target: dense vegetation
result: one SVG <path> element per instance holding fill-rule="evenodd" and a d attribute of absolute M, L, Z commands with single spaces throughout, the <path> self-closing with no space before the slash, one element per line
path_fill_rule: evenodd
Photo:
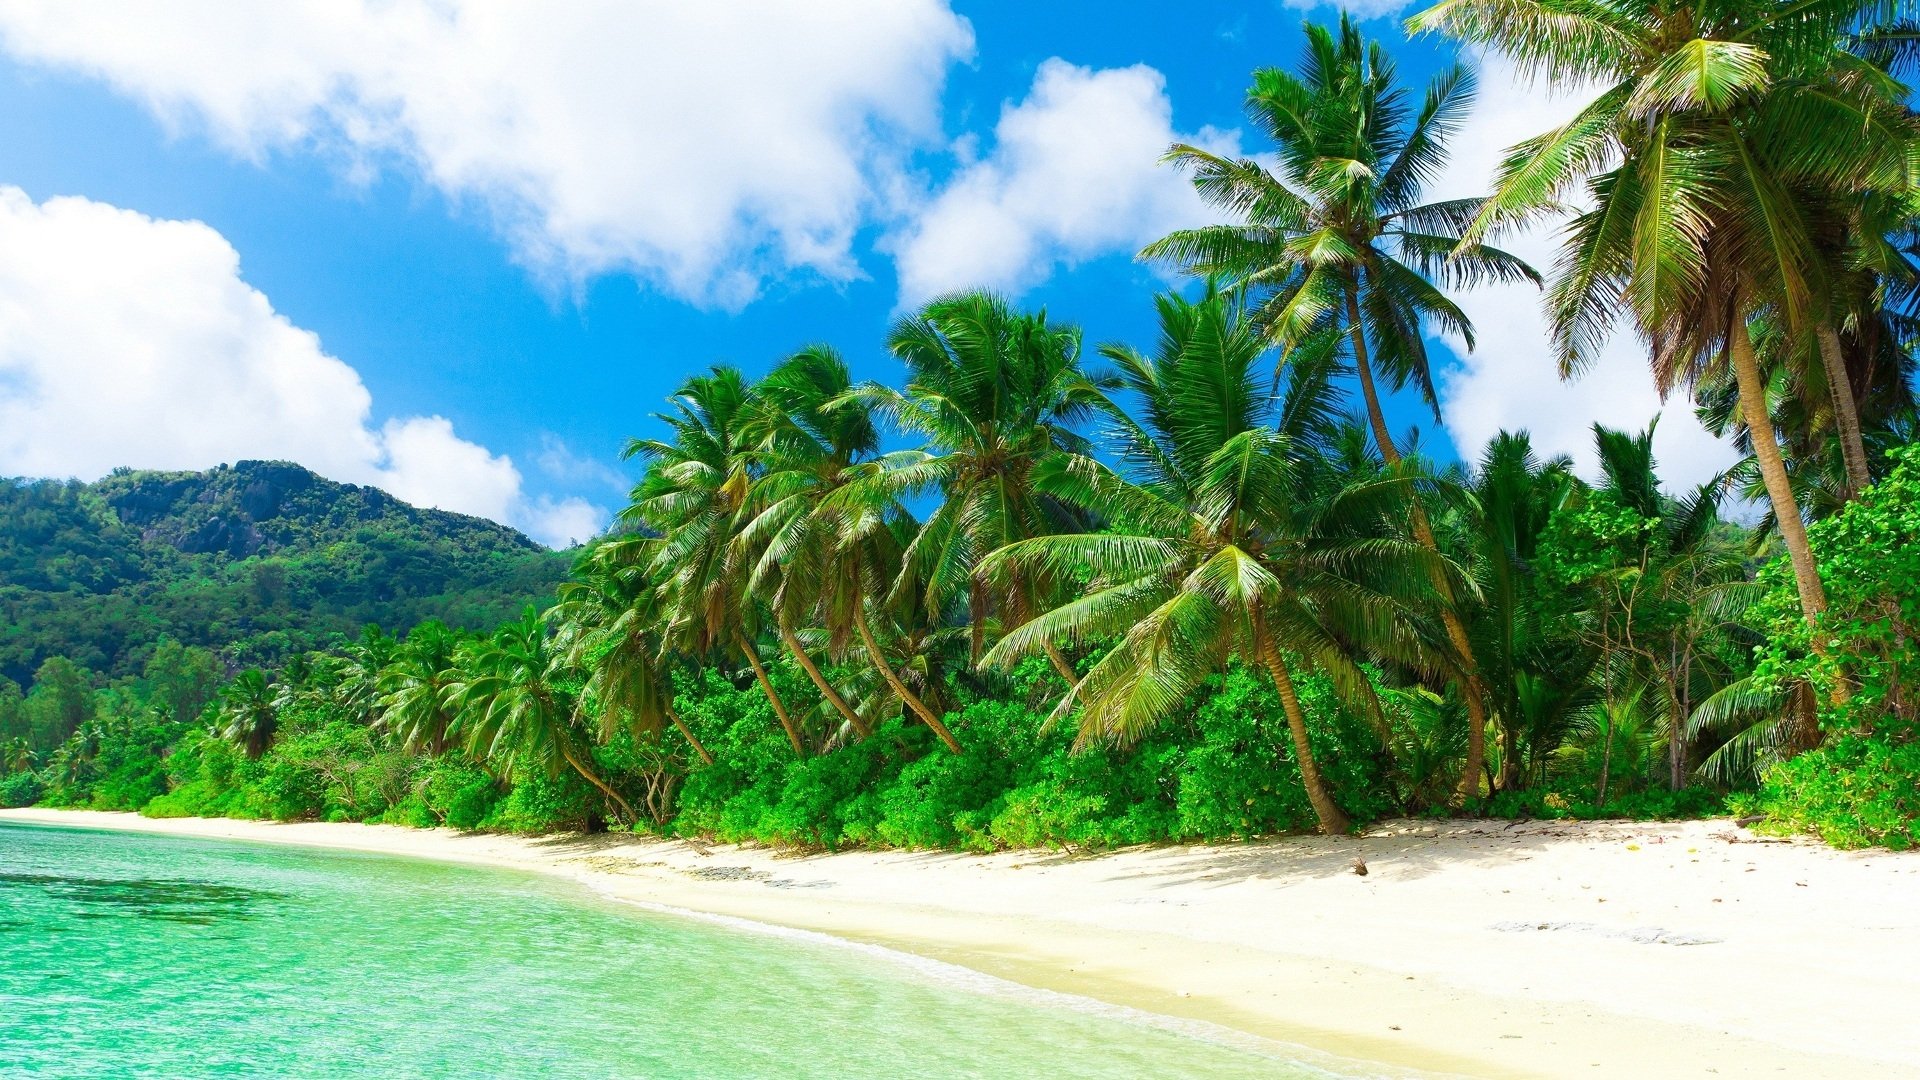
<path fill-rule="evenodd" d="M 545 551 L 510 528 L 462 515 L 412 507 L 377 489 L 334 483 L 289 463 L 246 461 L 204 472 L 163 473 L 121 470 L 95 483 L 0 480 L 0 676 L 26 686 L 47 659 L 61 656 L 109 679 L 137 674 L 163 639 L 217 649 L 229 665 L 273 665 L 356 634 L 368 621 L 403 629 L 429 617 L 475 628 L 495 625 L 529 601 L 549 596 L 565 572 L 569 557 Z"/>
<path fill-rule="evenodd" d="M 518 830 L 596 824 L 805 845 L 967 846 L 1096 845 L 1348 827 L 1388 813 L 1678 814 L 1737 804 L 1844 844 L 1920 841 L 1920 775 L 1908 624 L 1920 609 L 1920 478 L 1911 372 L 1920 300 L 1920 129 L 1899 76 L 1914 58 L 1914 27 L 1874 4 L 1734 0 L 1702 6 L 1549 0 L 1446 0 L 1412 25 L 1501 49 L 1546 79 L 1601 87 L 1579 117 L 1512 150 L 1486 199 L 1422 202 L 1473 91 L 1465 69 L 1443 71 L 1417 100 L 1350 24 L 1310 29 L 1300 70 L 1257 72 L 1247 105 L 1271 155 L 1231 161 L 1185 145 L 1169 152 L 1223 219 L 1155 242 L 1142 255 L 1194 274 L 1192 289 L 1159 298 L 1156 342 L 1088 347 L 1077 328 L 979 292 L 938 299 L 899 321 L 886 343 L 905 371 L 897 385 L 856 385 L 831 347 L 805 347 L 756 382 L 724 366 L 687 380 L 662 419 L 668 433 L 630 447 L 647 468 L 624 515 L 629 531 L 582 552 L 554 604 L 476 634 L 429 622 L 214 684 L 211 654 L 172 643 L 137 676 L 97 690 L 76 666 L 50 660 L 25 699 L 0 699 L 0 733 L 13 732 L 0 798 L 178 814 L 307 817 Z M 1449 291 L 1486 281 L 1543 283 L 1557 362 L 1571 376 L 1617 328 L 1646 341 L 1654 378 L 1750 455 L 1727 474 L 1678 494 L 1658 487 L 1651 433 L 1594 429 L 1598 477 L 1534 454 L 1526 433 L 1501 434 L 1468 466 L 1439 468 L 1385 421 L 1381 384 L 1435 400 L 1426 334 L 1472 331 Z M 1550 276 L 1496 246 L 1500 230 L 1561 208 L 1578 201 Z M 1722 517 L 1735 498 L 1769 509 L 1753 529 Z"/>

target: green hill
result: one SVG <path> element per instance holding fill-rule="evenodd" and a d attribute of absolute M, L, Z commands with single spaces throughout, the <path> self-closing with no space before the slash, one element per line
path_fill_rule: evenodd
<path fill-rule="evenodd" d="M 107 676 L 133 674 L 163 638 L 213 648 L 234 665 L 268 663 L 356 632 L 368 621 L 399 631 L 427 617 L 473 628 L 493 626 L 528 603 L 548 599 L 571 557 L 545 549 L 511 528 L 479 518 L 411 506 L 376 488 L 336 483 L 288 462 L 244 461 L 202 472 L 118 471 L 97 482 L 0 480 L 0 674 L 25 684 L 45 657 L 65 656 Z"/>

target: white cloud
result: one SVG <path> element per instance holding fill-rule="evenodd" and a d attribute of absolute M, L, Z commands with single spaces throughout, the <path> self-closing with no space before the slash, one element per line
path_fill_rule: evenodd
<path fill-rule="evenodd" d="M 955 147 L 966 163 L 928 204 L 887 243 L 897 258 L 903 303 L 961 288 L 981 286 L 1016 292 L 1044 281 L 1056 267 L 1115 252 L 1132 252 L 1171 229 L 1206 222 L 1211 216 L 1183 174 L 1158 162 L 1171 142 L 1188 141 L 1237 154 L 1236 139 L 1213 130 L 1176 134 L 1162 74 L 1148 66 L 1093 70 L 1052 58 L 1041 64 L 1026 100 L 1003 108 L 991 153 L 975 161 L 970 142 Z"/>
<path fill-rule="evenodd" d="M 621 0 L 505 4 L 468 0 L 280 0 L 276 3 L 0 0 L 0 43 L 21 59 L 100 77 L 180 130 L 202 130 L 235 153 L 257 160 L 276 150 L 316 150 L 338 156 L 355 176 L 401 162 L 448 196 L 484 206 L 526 265 L 573 282 L 601 272 L 630 272 L 685 299 L 723 305 L 745 304 L 768 276 L 801 269 L 841 281 L 857 275 L 851 238 L 912 147 L 938 134 L 938 95 L 949 63 L 972 53 L 972 29 L 940 0 L 761 0 L 753 3 L 637 4 Z"/>
<path fill-rule="evenodd" d="M 1643 343 L 1627 324 L 1621 325 L 1590 370 L 1575 382 L 1558 379 L 1539 290 L 1529 285 L 1485 287 L 1457 296 L 1476 329 L 1477 347 L 1471 355 L 1454 343 L 1460 366 L 1440 372 L 1438 389 L 1449 434 L 1463 457 L 1472 461 L 1499 430 L 1529 430 L 1534 447 L 1544 455 L 1568 454 L 1588 477 L 1598 470 L 1590 428 L 1594 422 L 1636 432 L 1661 413 L 1654 443 L 1663 482 L 1674 489 L 1698 484 L 1732 463 L 1737 455 L 1701 427 L 1683 393 L 1663 405 L 1654 389 Z M 1450 143 L 1454 153 L 1444 174 L 1430 187 L 1430 199 L 1486 195 L 1507 148 L 1567 120 L 1591 97 L 1585 94 L 1557 94 L 1520 77 L 1504 57 L 1489 56 L 1479 65 L 1480 93 L 1475 111 Z M 1545 224 L 1495 241 L 1550 276 L 1558 251 L 1557 225 Z"/>
<path fill-rule="evenodd" d="M 18 188 L 0 187 L 0 474 L 95 478 L 118 466 L 192 470 L 245 458 L 285 458 L 339 480 L 379 486 L 408 501 L 521 524 L 543 541 L 560 543 L 593 534 L 582 523 L 604 521 L 604 514 L 580 500 L 557 504 L 524 496 L 521 475 L 510 458 L 458 437 L 449 421 L 439 416 L 395 418 L 373 428 L 371 396 L 355 370 L 323 350 L 317 336 L 293 325 L 239 275 L 239 256 L 225 238 L 202 222 L 161 220 L 82 198 L 54 198 L 37 205 Z"/>
<path fill-rule="evenodd" d="M 602 460 L 577 453 L 564 440 L 554 433 L 542 433 L 540 452 L 533 458 L 540 471 L 550 478 L 570 485 L 600 487 L 624 493 L 631 485 L 629 478 Z"/>
<path fill-rule="evenodd" d="M 601 533 L 610 522 L 610 515 L 605 509 L 594 505 L 579 497 L 552 498 L 541 496 L 531 501 L 522 512 L 522 527 L 534 538 L 551 547 L 564 548 L 590 540 Z"/>

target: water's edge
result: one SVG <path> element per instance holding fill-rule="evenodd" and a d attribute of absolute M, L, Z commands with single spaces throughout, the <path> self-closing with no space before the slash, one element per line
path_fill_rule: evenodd
<path fill-rule="evenodd" d="M 1213 1021 L 1166 1014 L 1089 995 L 1046 988 L 914 951 L 910 945 L 888 944 L 730 914 L 620 895 L 592 873 L 550 862 L 536 855 L 520 856 L 428 849 L 398 849 L 372 844 L 341 843 L 300 836 L 245 836 L 174 830 L 135 815 L 109 822 L 79 816 L 93 812 L 37 811 L 30 817 L 0 811 L 0 827 L 74 829 L 267 848 L 296 848 L 309 851 L 476 867 L 563 885 L 577 902 L 599 904 L 615 910 L 686 920 L 764 938 L 823 946 L 891 966 L 924 980 L 973 994 L 1078 1014 L 1162 1032 L 1331 1077 L 1377 1076 L 1427 1080 L 1459 1079 L 1463 1074 L 1364 1061 L 1303 1044 L 1277 1039 Z"/>

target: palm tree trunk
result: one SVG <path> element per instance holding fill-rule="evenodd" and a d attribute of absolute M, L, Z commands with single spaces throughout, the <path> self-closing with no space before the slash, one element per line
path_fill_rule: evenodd
<path fill-rule="evenodd" d="M 1459 807 L 1478 793 L 1485 760 L 1485 733 L 1488 721 L 1484 687 L 1466 626 L 1456 610 L 1453 591 L 1437 567 L 1432 574 L 1433 584 L 1443 601 L 1441 615 L 1449 643 L 1460 660 L 1464 684 L 1462 690 L 1469 721 L 1466 759 L 1449 805 Z M 1386 423 L 1373 377 L 1356 290 L 1349 289 L 1346 297 L 1355 364 L 1369 423 L 1384 462 L 1390 467 L 1398 466 L 1402 459 Z M 1417 495 L 1409 499 L 1410 518 L 1416 540 L 1429 551 L 1438 554 L 1437 540 Z"/>
<path fill-rule="evenodd" d="M 1334 799 L 1318 767 L 1311 748 L 1304 716 L 1293 681 L 1283 659 L 1262 627 L 1255 626 L 1262 656 L 1274 679 L 1281 698 L 1304 788 L 1318 819 L 1320 832 L 1329 835 L 1344 835 L 1353 829 L 1351 821 Z"/>
<path fill-rule="evenodd" d="M 783 642 L 827 701 L 852 727 L 862 739 L 871 734 L 871 730 L 823 675 L 786 621 L 782 617 L 779 628 Z"/>
<path fill-rule="evenodd" d="M 862 605 L 856 603 L 854 613 L 855 625 L 872 662 L 894 692 L 941 740 L 951 752 L 958 754 L 962 752 L 960 744 L 943 722 L 907 687 L 884 657 L 872 633 Z"/>
<path fill-rule="evenodd" d="M 1829 324 L 1823 324 L 1815 331 L 1833 405 L 1836 429 L 1839 436 L 1849 485 L 1849 498 L 1872 484 L 1857 407 L 1837 330 Z"/>
<path fill-rule="evenodd" d="M 689 743 L 704 764 L 710 765 L 714 764 L 714 758 L 690 728 L 670 706 L 664 710 L 667 718 Z"/>
<path fill-rule="evenodd" d="M 771 705 L 797 756 L 805 757 L 805 748 L 799 732 L 751 644 L 736 630 L 734 634 L 736 645 L 749 661 L 760 686 Z"/>
<path fill-rule="evenodd" d="M 1071 665 L 1064 656 L 1050 641 L 1044 644 L 1046 654 L 1056 671 L 1068 684 L 1070 688 L 1078 684 L 1079 677 Z"/>
<path fill-rule="evenodd" d="M 1799 508 L 1795 500 L 1768 409 L 1765 389 L 1745 320 L 1735 318 L 1729 337 L 1729 353 L 1736 375 L 1741 410 L 1748 427 L 1753 448 L 1782 540 L 1787 548 L 1805 618 L 1811 623 L 1826 611 L 1827 601 Z"/>
<path fill-rule="evenodd" d="M 626 816 L 629 824 L 637 822 L 637 816 L 626 800 L 599 777 L 579 759 L 572 747 L 562 745 L 562 755 L 572 768 L 617 804 Z"/>

